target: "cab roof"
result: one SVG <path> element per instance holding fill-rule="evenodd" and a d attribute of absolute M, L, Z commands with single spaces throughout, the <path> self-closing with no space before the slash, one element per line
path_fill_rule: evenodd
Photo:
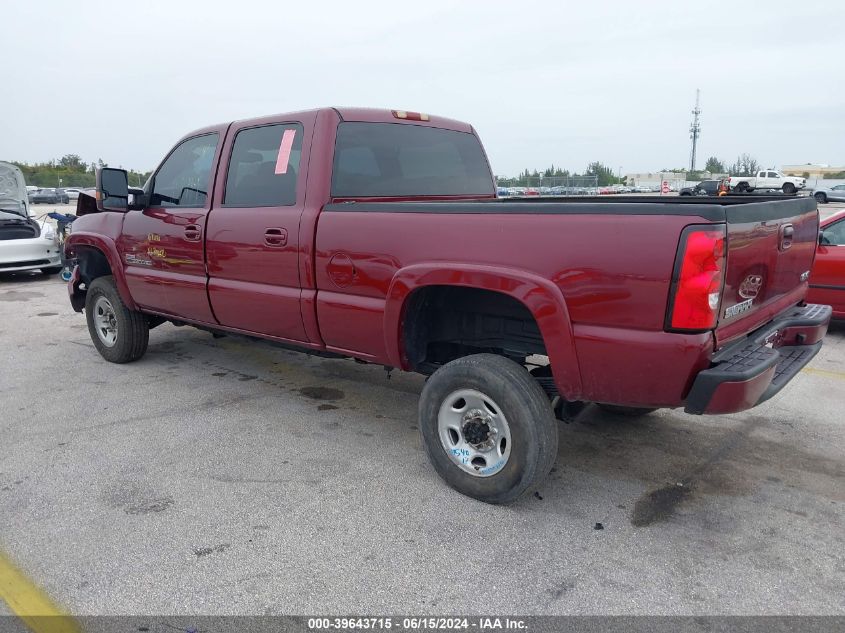
<path fill-rule="evenodd" d="M 306 115 L 310 117 L 325 111 L 334 111 L 341 121 L 370 122 L 401 123 L 447 129 L 469 133 L 473 133 L 473 129 L 470 124 L 450 118 L 424 114 L 418 112 L 397 110 L 355 107 L 326 107 L 314 109 L 281 113 L 226 122 L 208 126 L 191 131 L 186 137 L 220 130 L 234 123 L 241 125 L 247 123 L 253 122 L 262 124 L 274 119 L 282 120 L 300 118 Z"/>

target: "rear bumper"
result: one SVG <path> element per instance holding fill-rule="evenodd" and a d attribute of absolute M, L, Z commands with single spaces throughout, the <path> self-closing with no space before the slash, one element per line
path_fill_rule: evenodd
<path fill-rule="evenodd" d="M 776 394 L 818 353 L 832 315 L 831 306 L 811 304 L 801 307 L 795 307 L 740 341 L 714 354 L 711 367 L 702 371 L 697 375 L 686 401 L 685 412 L 693 414 L 726 414 L 748 409 L 764 402 Z"/>

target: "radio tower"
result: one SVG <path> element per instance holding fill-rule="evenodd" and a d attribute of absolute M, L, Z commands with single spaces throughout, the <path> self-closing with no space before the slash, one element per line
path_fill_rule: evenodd
<path fill-rule="evenodd" d="M 700 90 L 696 89 L 696 101 L 694 110 L 692 111 L 694 118 L 690 128 L 690 136 L 692 143 L 690 161 L 690 173 L 695 171 L 696 158 L 697 142 L 700 135 L 700 98 Z"/>

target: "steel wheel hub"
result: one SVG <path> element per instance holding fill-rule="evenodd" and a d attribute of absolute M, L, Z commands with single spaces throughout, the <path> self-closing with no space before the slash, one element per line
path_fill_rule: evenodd
<path fill-rule="evenodd" d="M 109 300 L 103 296 L 99 296 L 96 301 L 93 310 L 93 318 L 97 335 L 101 342 L 108 347 L 112 347 L 116 342 L 118 330 L 117 322 L 115 312 L 113 307 Z"/>
<path fill-rule="evenodd" d="M 466 442 L 478 450 L 483 450 L 489 448 L 492 444 L 493 437 L 496 435 L 496 429 L 492 425 L 492 417 L 488 415 L 480 409 L 474 409 L 467 412 L 463 417 L 464 423 L 462 429 L 462 433 Z"/>
<path fill-rule="evenodd" d="M 465 472 L 478 477 L 488 477 L 497 473 L 507 464 L 511 450 L 511 435 L 507 419 L 493 399 L 481 392 L 473 389 L 460 389 L 450 394 L 443 402 L 438 413 L 438 433 L 443 447 L 450 460 Z"/>

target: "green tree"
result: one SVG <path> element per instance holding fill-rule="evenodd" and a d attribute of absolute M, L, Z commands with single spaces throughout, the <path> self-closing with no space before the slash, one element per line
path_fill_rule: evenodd
<path fill-rule="evenodd" d="M 605 186 L 619 183 L 620 179 L 615 176 L 612 169 L 600 162 L 596 161 L 589 164 L 584 175 L 592 176 L 596 176 L 598 186 Z"/>
<path fill-rule="evenodd" d="M 58 165 L 68 170 L 82 172 L 87 171 L 87 166 L 77 154 L 67 154 L 58 160 Z"/>
<path fill-rule="evenodd" d="M 733 176 L 751 176 L 760 170 L 760 163 L 754 158 L 747 153 L 743 153 L 737 158 L 736 162 L 728 167 L 728 173 Z"/>
<path fill-rule="evenodd" d="M 31 164 L 11 161 L 23 172 L 26 184 L 42 187 L 91 187 L 95 185 L 95 168 L 107 166 L 101 159 L 97 163 L 85 164 L 78 155 L 68 154 L 59 159 L 47 162 Z M 137 186 L 144 183 L 148 178 L 151 172 L 139 172 L 132 170 L 128 170 L 128 175 L 130 186 Z"/>
<path fill-rule="evenodd" d="M 712 156 L 707 159 L 704 170 L 709 172 L 712 174 L 717 174 L 726 173 L 726 167 L 724 163 L 715 156 Z"/>

